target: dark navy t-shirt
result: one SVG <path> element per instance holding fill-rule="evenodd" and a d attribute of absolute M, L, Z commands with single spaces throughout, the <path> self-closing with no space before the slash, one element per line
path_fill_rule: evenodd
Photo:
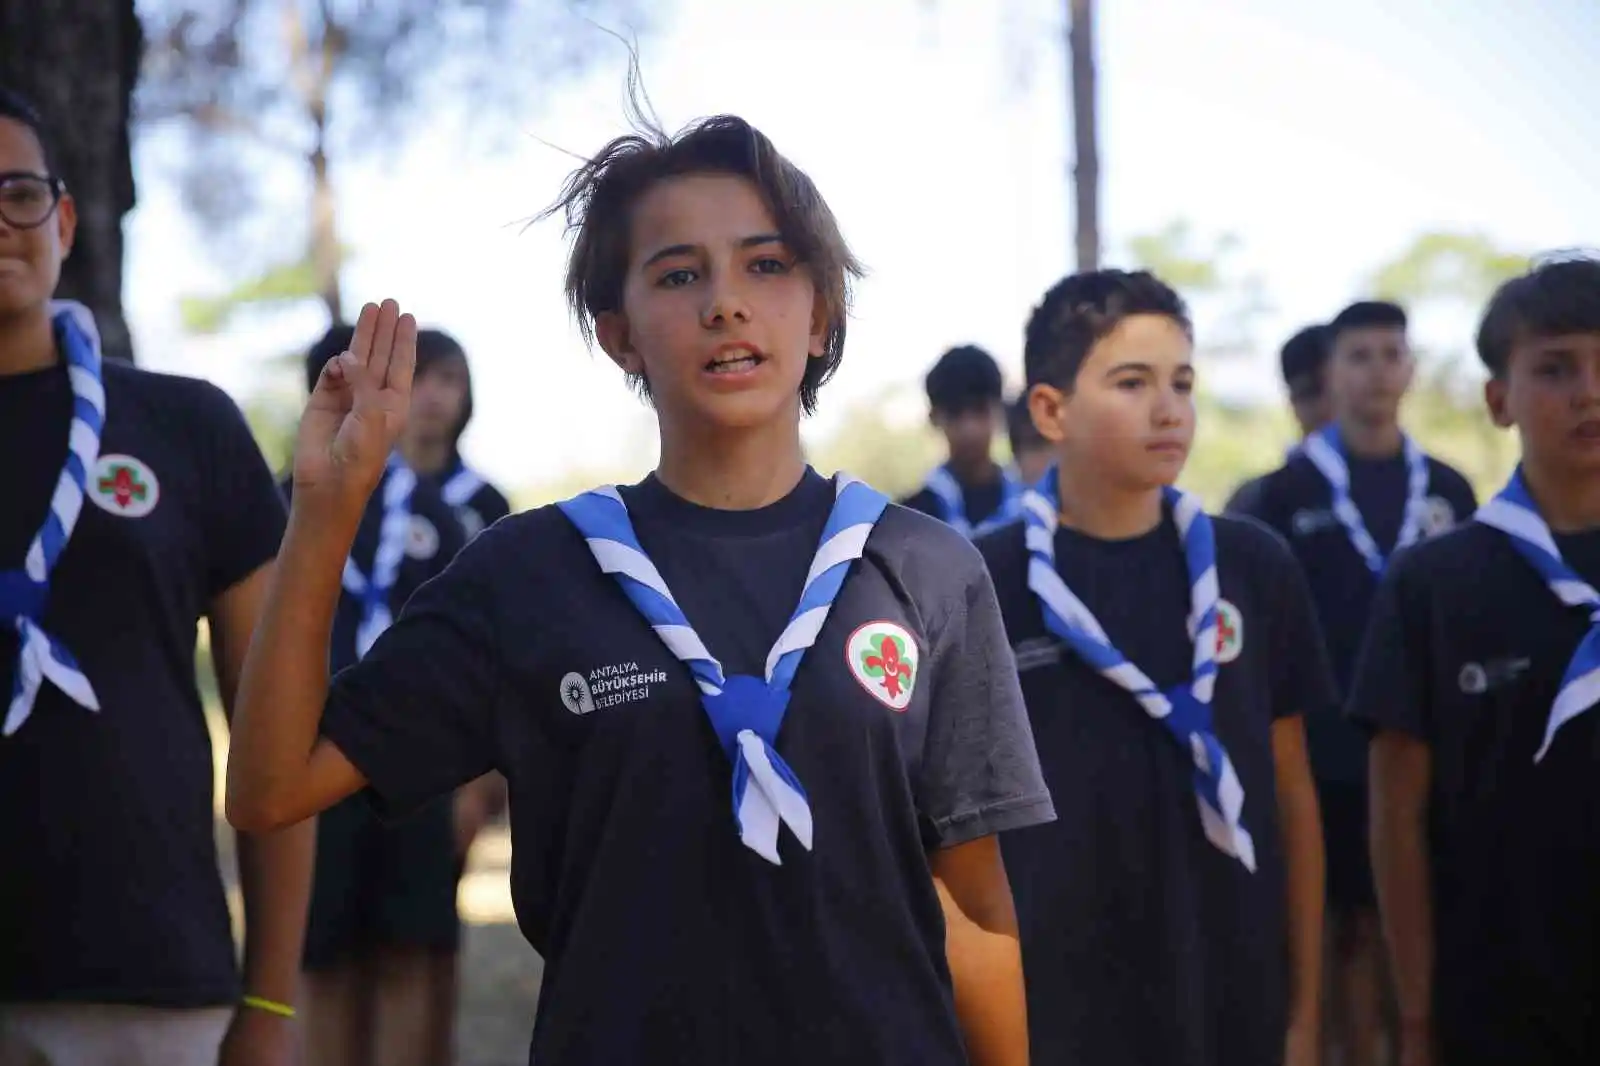
<path fill-rule="evenodd" d="M 1254 492 L 1240 500 L 1234 511 L 1257 519 L 1285 537 L 1307 576 L 1339 690 L 1347 690 L 1378 582 L 1332 511 L 1332 488 L 1310 459 L 1298 453 L 1277 470 L 1261 478 Z M 1389 553 L 1398 538 L 1403 521 L 1409 476 L 1403 455 L 1377 460 L 1348 457 L 1351 497 L 1380 552 Z M 1308 716 L 1307 724 L 1313 769 L 1319 780 L 1347 784 L 1365 782 L 1365 739 L 1334 710 Z M 1428 457 L 1429 477 L 1423 536 L 1435 536 L 1470 518 L 1477 508 L 1474 491 L 1462 475 L 1444 462 Z"/>
<path fill-rule="evenodd" d="M 97 714 L 76 704 L 47 682 L 21 730 L 0 740 L 0 1001 L 84 1001 L 188 1007 L 234 1003 L 239 993 L 234 944 L 214 843 L 214 753 L 196 686 L 196 625 L 220 595 L 274 558 L 284 529 L 284 510 L 272 476 L 239 410 L 229 397 L 207 382 L 158 374 L 108 360 L 102 369 L 107 413 L 99 456 L 74 534 L 57 565 L 41 625 L 76 657 L 102 704 Z M 19 567 L 48 510 L 66 456 L 73 398 L 67 371 L 60 367 L 0 379 L 0 455 L 6 455 L 5 504 L 0 510 L 0 570 Z M 13 626 L 0 624 L 0 692 L 11 698 L 18 642 Z"/>
<path fill-rule="evenodd" d="M 421 585 L 441 573 L 465 544 L 467 539 L 455 509 L 445 503 L 434 481 L 419 477 L 408 502 L 409 520 L 405 548 L 388 599 L 391 612 L 396 616 Z M 337 606 L 330 641 L 330 672 L 334 674 L 357 661 L 357 632 L 365 610 L 359 598 L 343 590 Z M 364 575 L 370 575 L 379 546 L 384 516 L 383 490 L 393 472 L 387 472 L 366 504 L 349 557 Z M 279 482 L 286 500 L 292 500 L 292 476 Z"/>
<path fill-rule="evenodd" d="M 961 484 L 964 511 L 968 521 L 975 529 L 998 512 L 1004 499 L 1005 483 L 1001 478 L 997 477 L 986 483 L 977 485 Z M 925 487 L 901 501 L 902 505 L 943 521 L 947 521 L 944 500 L 936 494 Z"/>
<path fill-rule="evenodd" d="M 1124 1066 L 1275 1066 L 1281 1059 L 1287 1027 L 1288 958 L 1285 868 L 1277 806 L 1272 731 L 1277 719 L 1326 710 L 1336 702 L 1306 584 L 1280 538 L 1253 523 L 1218 517 L 1213 523 L 1221 596 L 1213 722 L 1245 792 L 1242 820 L 1254 840 L 1258 868 L 1252 873 L 1204 836 L 1193 786 L 1193 756 L 1126 691 L 1088 666 L 1046 628 L 1038 598 L 1027 586 L 1028 555 L 1020 523 L 978 540 L 997 588 L 1047 783 L 1059 814 L 1058 821 L 1006 835 L 1002 842 L 1022 932 L 1033 1062 Z M 1187 630 L 1191 590 L 1183 550 L 1169 519 L 1144 536 L 1105 542 L 1063 527 L 1056 533 L 1057 570 L 1123 654 L 1163 690 L 1192 678 L 1193 645 Z"/>
<path fill-rule="evenodd" d="M 1398 731 L 1427 741 L 1433 755 L 1429 815 L 1435 952 L 1433 1013 L 1445 1063 L 1545 1066 L 1600 1062 L 1600 710 L 1592 708 L 1563 724 L 1540 762 L 1534 761 L 1571 656 L 1591 628 L 1585 610 L 1564 606 L 1502 531 L 1472 523 L 1407 552 L 1393 565 L 1380 590 L 1348 702 L 1349 715 L 1366 728 Z M 1585 581 L 1600 587 L 1600 531 L 1554 538 L 1564 559 Z"/>
<path fill-rule="evenodd" d="M 786 830 L 780 837 L 781 867 L 769 864 L 739 842 L 732 815 L 730 763 L 714 736 L 692 680 L 555 507 L 505 518 L 471 542 L 441 578 L 425 586 L 366 658 L 334 681 L 323 730 L 369 779 L 373 796 L 387 811 L 400 812 L 496 768 L 509 779 L 513 836 L 512 892 L 521 929 L 546 962 L 532 1057 L 543 1066 L 644 1062 L 955 1066 L 965 1061 L 945 956 L 943 915 L 930 875 L 927 851 L 1052 818 L 991 583 L 973 546 L 947 527 L 897 506 L 885 511 L 800 668 L 777 746 L 808 792 L 815 823 L 814 850 L 806 853 Z M 833 499 L 832 484 L 810 472 L 790 496 L 747 513 L 708 510 L 675 497 L 654 479 L 623 491 L 640 540 L 704 641 L 729 673 L 757 673 L 796 605 Z M 893 683 L 865 662 L 883 636 L 898 639 L 903 666 Z"/>

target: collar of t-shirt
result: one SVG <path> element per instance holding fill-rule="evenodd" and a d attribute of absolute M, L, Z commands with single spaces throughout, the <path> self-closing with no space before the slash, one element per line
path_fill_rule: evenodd
<path fill-rule="evenodd" d="M 771 504 L 756 509 L 728 510 L 706 507 L 683 498 L 674 493 L 653 473 L 637 485 L 621 490 L 634 523 L 647 523 L 703 535 L 722 537 L 755 537 L 795 528 L 798 523 L 824 519 L 832 505 L 834 490 L 833 483 L 808 466 L 800 481 L 788 494 Z"/>

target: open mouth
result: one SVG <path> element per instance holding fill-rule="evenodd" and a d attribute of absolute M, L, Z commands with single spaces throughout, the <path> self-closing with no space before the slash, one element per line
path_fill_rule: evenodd
<path fill-rule="evenodd" d="M 765 361 L 766 357 L 754 351 L 743 348 L 733 348 L 719 354 L 705 364 L 705 370 L 714 374 L 734 374 L 753 370 Z"/>

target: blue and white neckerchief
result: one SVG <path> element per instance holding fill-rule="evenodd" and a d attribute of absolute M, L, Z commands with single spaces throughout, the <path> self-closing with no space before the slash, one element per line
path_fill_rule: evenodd
<path fill-rule="evenodd" d="M 940 501 L 942 512 L 941 519 L 970 539 L 982 535 L 1019 517 L 1024 486 L 1014 473 L 1008 469 L 1001 469 L 1002 489 L 1001 500 L 994 513 L 974 527 L 966 514 L 965 499 L 961 484 L 946 464 L 933 469 L 923 486 Z"/>
<path fill-rule="evenodd" d="M 813 821 L 806 790 L 774 747 L 790 698 L 790 687 L 805 651 L 814 643 L 848 574 L 889 500 L 867 484 L 841 474 L 835 477 L 835 500 L 794 614 L 766 658 L 765 677 L 724 674 L 721 664 L 708 650 L 637 539 L 624 501 L 613 485 L 593 489 L 558 505 L 585 539 L 602 571 L 612 574 L 664 644 L 688 668 L 701 692 L 701 701 L 721 745 L 733 764 L 732 806 L 742 843 L 771 863 L 781 865 L 778 849 L 779 825 L 786 824 L 804 849 L 812 849 Z"/>
<path fill-rule="evenodd" d="M 1548 751 L 1559 728 L 1600 701 L 1600 592 L 1583 580 L 1563 559 L 1551 533 L 1530 494 L 1519 466 L 1505 487 L 1477 510 L 1474 520 L 1507 534 L 1513 546 L 1544 580 L 1554 595 L 1564 604 L 1584 610 L 1590 617 L 1591 627 L 1569 661 L 1556 698 L 1552 706 L 1541 745 L 1533 758 L 1538 763 Z"/>
<path fill-rule="evenodd" d="M 1067 586 L 1056 568 L 1055 541 L 1061 499 L 1054 468 L 1024 498 L 1025 541 L 1029 552 L 1028 586 L 1039 600 L 1047 629 L 1066 644 L 1083 662 L 1132 695 L 1148 715 L 1162 723 L 1195 763 L 1194 784 L 1203 832 L 1212 844 L 1253 872 L 1257 866 L 1252 837 L 1241 821 L 1244 796 L 1241 782 L 1212 726 L 1211 702 L 1217 674 L 1218 604 L 1220 598 L 1212 523 L 1196 497 L 1168 487 L 1163 493 L 1182 541 L 1190 579 L 1190 611 L 1186 625 L 1194 644 L 1192 681 L 1163 692 L 1113 645 L 1097 619 Z"/>
<path fill-rule="evenodd" d="M 1332 495 L 1332 512 L 1345 529 L 1350 542 L 1374 575 L 1381 575 L 1389 558 L 1379 550 L 1350 494 L 1350 474 L 1337 424 L 1329 424 L 1307 436 L 1300 449 L 1329 483 Z M 1403 436 L 1403 452 L 1408 472 L 1408 486 L 1402 525 L 1390 554 L 1408 546 L 1420 538 L 1424 525 L 1429 474 L 1426 455 L 1410 436 Z"/>
<path fill-rule="evenodd" d="M 358 658 L 364 657 L 378 638 L 394 622 L 393 607 L 389 602 L 406 549 L 411 527 L 410 503 L 417 479 L 410 467 L 396 454 L 389 459 L 387 476 L 382 488 L 382 515 L 379 537 L 370 574 L 363 573 L 352 558 L 347 558 L 342 579 L 343 588 L 360 602 L 362 610 L 356 633 L 356 653 Z"/>
<path fill-rule="evenodd" d="M 12 692 L 0 735 L 13 735 L 30 716 L 42 684 L 47 680 L 77 704 L 93 712 L 101 709 L 94 688 L 69 650 L 39 626 L 48 602 L 50 576 L 71 537 L 85 501 L 87 482 L 98 460 L 105 417 L 105 403 L 98 332 L 86 307 L 60 300 L 51 305 L 53 330 L 65 361 L 73 395 L 67 457 L 56 484 L 46 519 L 32 540 L 21 569 L 0 571 L 0 617 L 18 632 L 19 644 Z"/>
<path fill-rule="evenodd" d="M 483 478 L 457 458 L 441 483 L 440 493 L 447 505 L 453 508 L 465 507 L 486 484 Z"/>

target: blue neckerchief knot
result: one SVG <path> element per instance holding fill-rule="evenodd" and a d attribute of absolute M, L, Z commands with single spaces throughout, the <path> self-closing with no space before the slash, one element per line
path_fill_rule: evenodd
<path fill-rule="evenodd" d="M 1130 694 L 1150 717 L 1160 722 L 1195 765 L 1194 784 L 1202 828 L 1209 842 L 1253 872 L 1257 866 L 1252 837 L 1242 822 L 1244 793 L 1236 772 L 1213 728 L 1211 704 L 1216 679 L 1217 607 L 1220 598 L 1212 523 L 1196 497 L 1168 487 L 1163 494 L 1179 532 L 1190 578 L 1191 607 L 1187 627 L 1194 644 L 1192 680 L 1163 692 L 1113 645 L 1100 623 L 1063 580 L 1056 565 L 1055 538 L 1059 522 L 1060 503 L 1058 473 L 1053 469 L 1024 495 L 1025 540 L 1029 552 L 1028 585 L 1040 603 L 1045 627 L 1089 666 Z"/>
<path fill-rule="evenodd" d="M 614 486 L 601 486 L 558 505 L 585 540 L 602 571 L 611 574 L 660 639 L 689 670 L 701 692 L 701 702 L 721 746 L 733 763 L 732 806 L 742 843 L 773 864 L 781 864 L 778 849 L 779 828 L 786 824 L 803 848 L 813 848 L 813 822 L 807 792 L 775 747 L 802 657 L 816 639 L 855 561 L 862 556 L 867 538 L 890 501 L 863 483 L 840 474 L 835 480 L 835 499 L 793 616 L 768 654 L 764 677 L 724 674 L 721 664 L 706 647 L 637 538 L 625 504 Z"/>
<path fill-rule="evenodd" d="M 1502 491 L 1479 508 L 1474 520 L 1504 533 L 1520 556 L 1537 572 L 1560 602 L 1588 613 L 1591 627 L 1570 659 L 1548 718 L 1543 740 L 1533 759 L 1540 762 L 1550 748 L 1560 727 L 1600 702 L 1600 594 L 1565 562 L 1547 524 L 1527 488 L 1520 464 Z"/>
<path fill-rule="evenodd" d="M 352 558 L 347 558 L 342 578 L 344 590 L 356 598 L 362 607 L 356 634 L 356 653 L 358 658 L 364 657 L 382 633 L 393 624 L 395 609 L 390 602 L 411 529 L 411 500 L 417 481 L 414 471 L 396 454 L 391 456 L 382 489 L 382 515 L 379 538 L 370 573 L 364 573 Z"/>
<path fill-rule="evenodd" d="M 1330 424 L 1310 434 L 1301 445 L 1302 452 L 1323 476 L 1330 486 L 1333 513 L 1345 530 L 1351 544 L 1374 575 L 1381 575 L 1390 557 L 1378 548 L 1350 494 L 1350 473 L 1337 424 Z M 1402 525 L 1390 555 L 1418 540 L 1422 534 L 1429 477 L 1426 455 L 1411 437 L 1404 436 L 1403 451 L 1408 473 L 1407 495 Z"/>
<path fill-rule="evenodd" d="M 994 513 L 975 526 L 971 522 L 966 513 L 965 498 L 961 485 L 947 464 L 934 469 L 925 481 L 924 487 L 940 501 L 941 520 L 970 539 L 980 536 L 1012 521 L 1020 516 L 1024 486 L 1014 472 L 1008 469 L 1002 469 L 1002 494 L 1000 503 Z"/>
<path fill-rule="evenodd" d="M 42 629 L 41 622 L 48 599 L 51 575 L 71 537 L 85 501 L 88 480 L 98 460 L 105 417 L 105 402 L 98 335 L 90 312 L 80 304 L 60 300 L 52 304 L 52 321 L 57 344 L 63 354 L 73 394 L 72 416 L 68 432 L 68 452 L 44 522 L 30 544 L 22 568 L 0 572 L 0 621 L 11 625 L 20 637 L 13 688 L 0 735 L 13 735 L 30 717 L 43 682 L 47 680 L 76 703 L 92 712 L 101 709 L 93 686 L 67 647 Z"/>

